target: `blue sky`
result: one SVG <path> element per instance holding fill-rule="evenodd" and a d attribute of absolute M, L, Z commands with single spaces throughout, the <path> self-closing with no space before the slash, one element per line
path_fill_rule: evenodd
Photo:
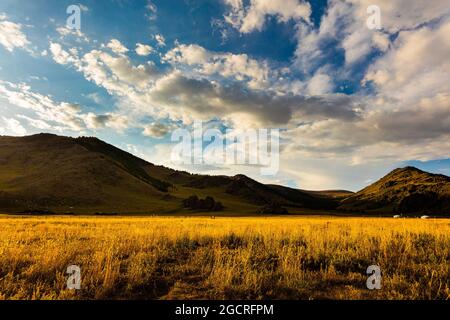
<path fill-rule="evenodd" d="M 380 14 L 380 28 L 368 28 L 367 20 L 374 17 L 367 10 L 372 3 L 367 0 L 318 1 L 282 0 L 180 0 L 166 1 L 148 0 L 60 1 L 2 0 L 0 10 L 0 135 L 24 135 L 45 132 L 74 136 L 93 135 L 155 163 L 201 173 L 230 175 L 243 173 L 261 181 L 308 189 L 343 188 L 357 190 L 398 166 L 413 165 L 433 172 L 450 174 L 450 88 L 448 84 L 450 45 L 447 38 L 450 27 L 449 9 L 444 0 L 431 3 L 421 0 L 377 1 Z M 193 121 L 200 121 L 223 132 L 227 129 L 281 129 L 280 169 L 274 177 L 262 176 L 257 166 L 228 165 L 220 167 L 179 165 L 171 162 L 171 133 L 178 128 L 191 128 Z M 73 3 L 81 8 L 81 30 L 68 30 L 66 8 Z"/>

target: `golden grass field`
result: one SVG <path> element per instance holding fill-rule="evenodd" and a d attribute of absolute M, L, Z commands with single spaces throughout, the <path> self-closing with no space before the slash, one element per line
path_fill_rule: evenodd
<path fill-rule="evenodd" d="M 337 218 L 331 217 L 266 217 L 251 218 L 163 217 L 38 217 L 0 216 L 0 299 L 448 299 L 450 295 L 449 273 L 450 263 L 450 219 Z M 365 269 L 370 265 L 380 265 L 382 273 L 382 290 L 367 290 Z M 71 263 L 81 266 L 81 290 L 68 290 L 66 284 L 67 278 L 66 269 Z"/>

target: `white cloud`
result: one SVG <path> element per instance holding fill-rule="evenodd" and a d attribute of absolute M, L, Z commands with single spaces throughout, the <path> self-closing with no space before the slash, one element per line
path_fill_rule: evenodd
<path fill-rule="evenodd" d="M 111 49 L 114 53 L 121 54 L 125 53 L 129 51 L 120 41 L 116 39 L 112 39 L 106 46 Z"/>
<path fill-rule="evenodd" d="M 188 65 L 194 65 L 199 64 L 199 65 L 207 63 L 210 58 L 211 58 L 212 54 L 204 48 L 200 46 L 194 44 L 186 45 L 181 44 L 176 47 L 168 52 L 165 56 L 165 60 L 172 62 L 184 63 Z"/>
<path fill-rule="evenodd" d="M 208 75 L 218 74 L 226 78 L 232 78 L 238 81 L 248 81 L 248 87 L 255 89 L 260 89 L 266 87 L 269 83 L 269 76 L 270 68 L 266 62 L 261 62 L 251 58 L 246 54 L 217 53 L 209 51 L 200 46 L 199 45 L 179 45 L 168 52 L 165 56 L 165 60 L 175 64 L 184 64 L 190 66 L 197 66 L 196 71 L 201 74 Z"/>
<path fill-rule="evenodd" d="M 414 159 L 422 159 L 445 158 L 449 156 L 447 145 L 450 145 L 450 94 L 421 100 L 405 109 L 398 105 L 390 109 L 377 106 L 377 100 L 369 98 L 360 102 L 367 104 L 366 112 L 359 118 L 348 120 L 326 119 L 308 122 L 287 131 L 286 138 L 293 142 L 288 146 L 288 153 L 294 152 L 304 159 L 309 158 L 348 158 L 350 163 L 355 156 L 367 162 L 379 159 L 389 159 L 399 161 Z"/>
<path fill-rule="evenodd" d="M 449 16 L 450 8 L 444 1 L 431 1 L 433 2 L 404 0 L 393 1 L 389 0 L 381 0 L 374 3 L 370 0 L 329 0 L 326 14 L 322 17 L 319 29 L 300 21 L 297 25 L 298 33 L 297 38 L 298 46 L 296 52 L 295 66 L 303 71 L 308 72 L 333 57 L 327 56 L 330 51 L 326 46 L 332 40 L 337 42 L 337 47 L 343 48 L 345 55 L 346 67 L 351 67 L 362 60 L 375 50 L 386 52 L 390 45 L 389 36 L 401 31 L 413 30 L 425 24 Z M 367 8 L 375 3 L 381 10 L 381 30 L 371 30 L 365 25 L 368 18 Z"/>
<path fill-rule="evenodd" d="M 354 13 L 355 21 L 361 25 L 365 24 L 368 16 L 367 9 L 370 5 L 376 5 L 380 8 L 381 14 L 381 28 L 391 34 L 401 30 L 414 29 L 424 24 L 445 16 L 450 13 L 450 7 L 446 1 L 396 0 L 397 1 L 385 0 L 379 0 L 375 1 L 369 0 L 344 0 L 355 7 Z"/>
<path fill-rule="evenodd" d="M 19 118 L 26 120 L 29 124 L 31 126 L 38 129 L 43 130 L 51 130 L 52 128 L 53 127 L 46 122 L 42 120 L 36 119 L 23 115 L 18 115 L 18 119 Z"/>
<path fill-rule="evenodd" d="M 351 118 L 356 116 L 348 97 L 343 96 L 335 96 L 324 99 L 318 98 L 309 98 L 294 95 L 280 96 L 271 91 L 259 91 L 247 90 L 242 86 L 236 84 L 230 87 L 211 82 L 205 79 L 196 79 L 188 78 L 178 71 L 174 71 L 157 80 L 152 88 L 145 93 L 143 106 L 153 105 L 161 107 L 161 115 L 168 115 L 172 118 L 189 122 L 195 119 L 208 120 L 217 117 L 229 121 L 234 124 L 245 123 L 249 125 L 267 125 L 271 124 L 286 125 L 295 117 L 302 117 L 306 119 L 311 119 L 323 117 L 342 118 Z"/>
<path fill-rule="evenodd" d="M 106 114 L 98 115 L 91 113 L 89 113 L 83 116 L 85 121 L 86 125 L 89 129 L 102 129 L 106 127 L 115 129 L 122 132 L 129 127 L 128 117 L 111 113 Z"/>
<path fill-rule="evenodd" d="M 413 30 L 401 32 L 389 51 L 369 68 L 365 81 L 373 81 L 380 93 L 386 98 L 402 101 L 406 105 L 415 102 L 425 97 L 434 97 L 440 94 L 449 93 L 448 76 L 450 73 L 450 42 L 449 38 L 450 30 L 450 19 L 434 27 L 424 27 Z"/>
<path fill-rule="evenodd" d="M 66 37 L 71 36 L 75 37 L 76 41 L 79 42 L 83 41 L 86 42 L 90 42 L 90 40 L 81 30 L 75 29 L 70 29 L 65 26 L 61 26 L 56 29 L 57 32 L 61 35 L 61 39 L 63 39 Z"/>
<path fill-rule="evenodd" d="M 249 33 L 256 30 L 261 31 L 268 15 L 275 15 L 280 22 L 287 22 L 292 19 L 298 21 L 302 20 L 309 22 L 309 18 L 311 14 L 311 8 L 308 2 L 305 2 L 297 0 L 252 0 L 247 8 L 241 0 L 223 0 L 230 8 L 230 13 L 225 16 L 225 21 L 229 23 L 238 30 L 243 33 Z"/>
<path fill-rule="evenodd" d="M 161 35 L 161 34 L 157 34 L 154 36 L 156 41 L 157 41 L 157 45 L 160 47 L 164 47 L 166 44 L 164 36 Z"/>
<path fill-rule="evenodd" d="M 12 52 L 15 48 L 26 49 L 30 44 L 29 40 L 28 40 L 26 35 L 22 31 L 22 24 L 11 22 L 6 20 L 6 15 L 2 15 L 0 18 L 0 44 L 4 46 L 9 52 Z"/>
<path fill-rule="evenodd" d="M 143 135 L 151 137 L 160 138 L 164 137 L 166 135 L 175 128 L 174 126 L 170 124 L 160 123 L 153 123 L 153 124 L 145 126 L 143 131 Z"/>
<path fill-rule="evenodd" d="M 25 84 L 16 84 L 0 81 L 0 98 L 4 99 L 12 106 L 18 108 L 22 108 L 35 117 L 22 115 L 21 118 L 27 120 L 31 126 L 46 130 L 50 129 L 60 131 L 68 131 L 81 133 L 88 129 L 111 128 L 122 131 L 128 128 L 128 120 L 126 116 L 113 113 L 109 113 L 102 115 L 96 115 L 92 113 L 83 113 L 81 107 L 76 104 L 65 102 L 56 102 L 51 97 L 39 93 L 33 92 L 29 86 Z M 16 121 L 8 121 L 10 132 L 14 126 L 17 134 L 23 131 Z"/>
<path fill-rule="evenodd" d="M 133 87 L 143 89 L 150 85 L 157 73 L 153 65 L 150 63 L 143 65 L 141 64 L 136 66 L 135 67 L 127 57 L 121 55 L 116 57 L 104 52 L 97 50 L 93 50 L 83 56 L 81 70 L 87 79 L 107 89 L 110 93 L 114 93 L 123 96 L 129 94 L 133 91 Z"/>
<path fill-rule="evenodd" d="M 69 51 L 63 49 L 61 45 L 57 43 L 51 43 L 50 49 L 56 62 L 63 65 L 76 66 L 76 70 L 84 74 L 85 78 L 106 89 L 109 93 L 121 96 L 125 96 L 132 93 L 135 87 L 140 90 L 145 88 L 151 84 L 155 77 L 159 74 L 151 61 L 145 64 L 134 65 L 126 55 L 122 54 L 123 50 L 119 49 L 119 53 L 113 54 L 99 50 L 93 50 L 85 54 L 80 54 L 75 50 L 70 49 Z"/>
<path fill-rule="evenodd" d="M 81 66 L 80 65 L 80 62 L 77 56 L 72 53 L 65 50 L 62 47 L 59 43 L 55 43 L 51 42 L 49 48 L 53 58 L 57 63 L 64 65 L 72 64 L 77 67 Z"/>
<path fill-rule="evenodd" d="M 3 134 L 8 134 L 21 136 L 26 135 L 27 131 L 17 119 L 11 118 L 2 117 L 3 125 L 0 129 Z"/>
<path fill-rule="evenodd" d="M 399 7 L 410 5 L 417 9 L 417 2 L 382 2 L 383 7 L 390 3 L 394 10 L 387 13 L 382 9 L 383 33 L 354 27 L 365 21 L 366 16 L 362 14 L 360 21 L 355 18 L 360 13 L 366 11 L 349 7 L 346 3 L 334 1 L 331 5 L 318 30 L 314 30 L 304 25 L 299 28 L 299 45 L 297 51 L 297 65 L 307 71 L 313 70 L 328 60 L 321 44 L 329 39 L 343 39 L 340 43 L 345 52 L 346 68 L 377 48 L 382 53 L 369 68 L 364 79 L 364 83 L 372 82 L 375 90 L 372 95 L 355 94 L 353 98 L 357 105 L 361 105 L 361 116 L 353 119 L 324 119 L 301 123 L 297 128 L 289 128 L 285 137 L 288 141 L 284 154 L 292 158 L 289 165 L 284 162 L 287 168 L 300 158 L 302 163 L 308 159 L 317 163 L 307 170 L 322 170 L 324 175 L 338 177 L 334 167 L 338 164 L 339 170 L 350 176 L 355 169 L 359 171 L 359 178 L 366 176 L 365 170 L 369 168 L 379 168 L 375 174 L 366 177 L 377 178 L 388 171 L 381 172 L 380 168 L 389 168 L 411 159 L 429 160 L 449 157 L 450 137 L 450 92 L 447 79 L 450 72 L 450 44 L 448 36 L 450 29 L 450 22 L 444 11 L 440 12 L 434 1 L 432 6 L 433 10 L 426 9 L 420 10 L 415 14 L 409 8 L 403 11 Z M 399 33 L 392 42 L 387 37 L 386 31 Z M 316 81 L 314 76 L 308 80 L 308 89 Z M 419 25 L 418 21 L 425 22 L 435 20 L 432 24 Z M 338 69 L 333 73 L 346 73 L 346 70 Z M 319 169 L 319 162 L 323 162 L 322 166 L 330 169 Z M 306 185 L 314 187 L 310 180 Z M 327 183 L 328 187 L 333 187 L 333 183 Z M 401 21 L 396 25 L 395 18 Z M 337 181 L 344 184 L 340 177 Z M 438 22 L 435 17 L 442 17 Z"/>
<path fill-rule="evenodd" d="M 137 43 L 136 46 L 136 50 L 135 50 L 138 55 L 143 56 L 147 56 L 151 54 L 154 50 L 151 46 L 139 43 Z"/>
<path fill-rule="evenodd" d="M 0 82 L 0 96 L 4 97 L 11 105 L 26 109 L 34 112 L 41 120 L 53 122 L 64 126 L 70 130 L 78 131 L 83 129 L 83 121 L 78 116 L 79 106 L 65 102 L 59 103 L 54 102 L 51 97 L 33 92 L 30 87 L 24 84 L 15 84 L 4 82 Z"/>
<path fill-rule="evenodd" d="M 329 75 L 319 70 L 313 77 L 308 80 L 307 85 L 307 93 L 314 96 L 317 95 L 322 95 L 326 94 L 331 93 L 334 88 L 333 81 Z"/>
<path fill-rule="evenodd" d="M 151 65 L 133 65 L 129 58 L 122 55 L 116 57 L 99 50 L 93 50 L 77 60 L 82 64 L 78 68 L 88 80 L 92 81 L 120 99 L 119 104 L 142 115 L 148 114 L 158 119 L 182 120 L 188 123 L 197 118 L 207 120 L 218 117 L 235 124 L 245 121 L 254 125 L 263 124 L 277 124 L 286 125 L 296 117 L 311 119 L 324 117 L 339 118 L 351 118 L 357 115 L 349 98 L 343 95 L 310 98 L 300 95 L 282 95 L 270 90 L 258 90 L 261 86 L 249 87 L 243 82 L 236 82 L 231 86 L 209 79 L 209 75 L 218 74 L 238 80 L 250 79 L 249 83 L 260 83 L 266 80 L 266 71 L 260 72 L 260 65 L 245 55 L 219 54 L 207 52 L 199 46 L 186 46 L 186 54 L 168 54 L 167 60 L 176 62 L 201 63 L 207 58 L 207 63 L 201 66 L 201 71 L 206 77 L 194 77 L 175 69 L 162 74 Z M 326 92 L 329 85 L 322 76 L 322 92 Z M 319 90 L 319 84 L 315 84 L 310 90 Z"/>

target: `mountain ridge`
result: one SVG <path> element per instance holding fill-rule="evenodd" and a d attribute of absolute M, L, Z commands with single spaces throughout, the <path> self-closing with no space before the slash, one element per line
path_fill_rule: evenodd
<path fill-rule="evenodd" d="M 374 183 L 343 200 L 339 208 L 345 210 L 358 210 L 378 212 L 417 213 L 431 213 L 440 212 L 444 214 L 450 214 L 450 177 L 440 174 L 432 174 L 411 166 L 395 169 Z"/>
<path fill-rule="evenodd" d="M 0 211 L 12 212 L 48 211 L 62 213 L 90 213 L 101 212 L 163 214 L 191 214 L 197 212 L 189 211 L 181 206 L 183 200 L 193 195 L 201 197 L 212 197 L 224 204 L 225 213 L 255 214 L 263 208 L 288 207 L 289 213 L 348 212 L 370 213 L 412 212 L 418 202 L 424 202 L 431 211 L 441 211 L 446 213 L 450 203 L 446 200 L 450 192 L 450 178 L 443 175 L 435 175 L 410 167 L 396 169 L 373 184 L 355 193 L 343 190 L 310 191 L 269 184 L 264 184 L 241 174 L 235 176 L 194 174 L 156 165 L 94 137 L 79 137 L 75 138 L 43 133 L 35 135 L 22 137 L 0 136 Z M 427 208 L 421 206 L 417 212 L 425 212 Z"/>

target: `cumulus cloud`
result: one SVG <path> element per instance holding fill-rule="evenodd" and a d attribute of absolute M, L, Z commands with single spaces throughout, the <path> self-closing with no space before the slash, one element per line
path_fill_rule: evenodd
<path fill-rule="evenodd" d="M 164 137 L 166 135 L 170 132 L 175 128 L 174 126 L 170 124 L 163 123 L 157 122 L 159 123 L 154 123 L 150 125 L 145 126 L 144 130 L 143 131 L 143 135 L 151 137 L 160 138 Z"/>
<path fill-rule="evenodd" d="M 336 42 L 338 47 L 344 51 L 346 64 L 350 65 L 357 62 L 374 48 L 380 47 L 381 40 L 382 36 L 380 31 L 367 29 L 366 24 L 367 16 L 362 19 L 355 19 L 355 7 L 346 1 L 331 0 L 318 28 L 313 25 L 300 22 L 297 26 L 297 40 L 298 44 L 295 54 L 294 66 L 307 74 L 319 67 L 327 61 L 332 59 L 334 54 L 328 47 L 330 43 Z"/>
<path fill-rule="evenodd" d="M 450 52 L 450 44 L 448 37 L 450 30 L 450 21 L 445 19 L 438 24 L 426 25 L 410 30 L 400 31 L 398 35 L 384 55 L 369 67 L 363 81 L 364 84 L 371 83 L 375 91 L 372 96 L 364 97 L 367 109 L 361 121 L 350 123 L 314 124 L 324 126 L 318 129 L 323 133 L 328 132 L 327 139 L 320 140 L 331 145 L 342 145 L 346 144 L 360 153 L 357 160 L 388 156 L 399 160 L 445 158 L 450 156 L 447 150 L 450 139 L 450 92 L 447 79 L 450 72 L 450 63 L 448 59 Z"/>
<path fill-rule="evenodd" d="M 114 53 L 121 54 L 125 53 L 129 51 L 120 41 L 116 39 L 112 39 L 106 46 L 111 49 Z"/>
<path fill-rule="evenodd" d="M 11 52 L 16 48 L 27 49 L 30 44 L 29 40 L 28 40 L 26 35 L 22 32 L 22 24 L 9 21 L 5 20 L 7 19 L 6 15 L 2 15 L 0 18 L 0 44 L 4 46 L 5 49 Z"/>
<path fill-rule="evenodd" d="M 157 42 L 157 44 L 159 47 L 163 47 L 166 46 L 166 41 L 164 37 L 160 34 L 156 34 L 154 37 Z"/>
<path fill-rule="evenodd" d="M 281 96 L 271 91 L 259 91 L 247 90 L 241 85 L 226 86 L 211 82 L 206 79 L 196 79 L 188 78 L 178 71 L 174 71 L 157 80 L 154 86 L 143 97 L 149 104 L 161 106 L 162 114 L 167 114 L 176 119 L 180 119 L 188 122 L 193 119 L 202 119 L 206 120 L 216 117 L 221 118 L 236 124 L 244 122 L 248 125 L 287 125 L 294 117 L 303 117 L 307 119 L 315 119 L 323 117 L 342 118 L 352 118 L 358 116 L 349 97 L 344 95 L 335 95 L 324 97 L 307 97 L 299 95 L 287 95 Z"/>
<path fill-rule="evenodd" d="M 13 118 L 2 117 L 2 120 L 3 124 L 1 128 L 0 126 L 0 132 L 4 133 L 5 134 L 9 134 L 21 136 L 26 135 L 27 131 L 22 125 L 19 121 Z"/>
<path fill-rule="evenodd" d="M 86 79 L 105 89 L 111 94 L 118 96 L 124 96 L 131 95 L 135 92 L 139 92 L 149 87 L 160 74 L 151 61 L 144 64 L 134 65 L 128 57 L 120 52 L 112 54 L 103 50 L 93 50 L 82 54 L 70 49 L 64 50 L 60 44 L 52 43 L 50 47 L 54 59 L 57 63 L 76 67 L 76 70 L 82 73 Z"/>
<path fill-rule="evenodd" d="M 122 131 L 128 127 L 128 121 L 126 116 L 110 113 L 103 115 L 96 115 L 92 113 L 83 113 L 81 106 L 77 104 L 65 102 L 56 102 L 49 96 L 32 91 L 28 85 L 24 84 L 16 84 L 4 81 L 0 81 L 0 97 L 6 100 L 10 105 L 21 108 L 32 114 L 34 117 L 22 115 L 21 118 L 28 121 L 31 126 L 41 129 L 54 129 L 58 131 L 66 131 L 83 132 L 87 129 L 95 129 L 108 127 Z M 9 131 L 18 133 L 23 131 L 16 121 L 8 121 L 9 127 Z M 11 130 L 14 127 L 16 131 Z"/>
<path fill-rule="evenodd" d="M 73 53 L 77 53 L 76 52 L 72 50 L 72 52 L 64 50 L 60 44 L 58 43 L 51 42 L 49 48 L 50 51 L 54 60 L 58 63 L 64 65 L 72 64 L 73 65 L 79 67 L 80 63 L 79 58 Z"/>
<path fill-rule="evenodd" d="M 288 145 L 287 153 L 294 153 L 303 158 L 348 158 L 350 162 L 361 163 L 382 159 L 389 159 L 393 161 L 400 161 L 412 159 L 419 159 L 428 160 L 438 158 L 447 158 L 450 142 L 450 94 L 447 94 L 421 100 L 407 108 L 398 107 L 389 109 L 378 105 L 377 98 L 366 98 L 365 103 L 369 106 L 361 117 L 350 120 L 344 119 L 326 119 L 304 123 L 287 131 L 286 138 L 293 142 Z"/>
<path fill-rule="evenodd" d="M 433 27 L 427 26 L 417 29 L 400 32 L 391 49 L 386 54 L 371 65 L 364 79 L 364 83 L 370 81 L 374 83 L 376 87 L 384 97 L 397 100 L 402 101 L 407 105 L 420 99 L 426 97 L 433 97 L 440 94 L 449 93 L 448 76 L 450 73 L 450 42 L 449 38 L 450 28 L 450 19 Z"/>
<path fill-rule="evenodd" d="M 70 130 L 78 131 L 84 129 L 83 121 L 79 118 L 78 114 L 80 110 L 78 105 L 64 102 L 60 103 L 55 102 L 51 97 L 34 92 L 31 89 L 27 84 L 17 84 L 1 81 L 0 84 L 0 96 L 6 99 L 10 104 L 34 112 L 42 121 L 53 122 L 62 125 Z"/>
<path fill-rule="evenodd" d="M 35 128 L 42 130 L 51 130 L 52 128 L 52 126 L 48 123 L 42 120 L 36 119 L 23 115 L 18 115 L 18 117 L 27 121 L 29 125 Z"/>
<path fill-rule="evenodd" d="M 429 6 L 423 1 L 382 1 L 377 3 L 381 8 L 382 30 L 370 30 L 365 26 L 369 1 L 329 1 L 328 8 L 318 28 L 303 22 L 298 22 L 298 44 L 294 66 L 306 74 L 305 80 L 289 81 L 288 90 L 314 95 L 321 95 L 334 90 L 333 80 L 329 75 L 342 74 L 351 77 L 350 67 L 378 49 L 379 54 L 364 76 L 363 84 L 372 86 L 375 92 L 368 94 L 363 92 L 352 95 L 351 101 L 361 107 L 358 117 L 337 119 L 332 117 L 301 122 L 296 126 L 290 126 L 283 136 L 288 140 L 284 154 L 294 159 L 322 159 L 327 166 L 333 167 L 332 161 L 341 163 L 341 168 L 347 167 L 347 174 L 352 166 L 369 167 L 371 162 L 376 163 L 375 167 L 383 167 L 411 159 L 426 160 L 449 157 L 450 126 L 449 119 L 450 110 L 449 89 L 446 78 L 449 73 L 449 7 L 444 8 L 443 2 L 434 2 Z M 334 42 L 344 51 L 345 63 L 341 69 L 323 68 L 332 58 L 327 46 Z"/>
<path fill-rule="evenodd" d="M 111 113 L 99 115 L 91 113 L 89 113 L 81 117 L 85 120 L 86 126 L 90 129 L 102 129 L 106 127 L 115 129 L 119 131 L 123 131 L 128 128 L 129 125 L 128 118 L 124 116 Z"/>
<path fill-rule="evenodd" d="M 238 81 L 248 81 L 248 87 L 256 89 L 266 87 L 269 82 L 269 75 L 270 69 L 266 61 L 261 62 L 251 58 L 246 54 L 217 53 L 209 51 L 198 45 L 185 45 L 181 44 L 168 52 L 165 56 L 166 61 L 177 64 L 183 64 L 196 67 L 196 71 L 201 74 L 208 75 L 218 74 L 226 78 L 232 78 Z"/>
<path fill-rule="evenodd" d="M 79 42 L 83 41 L 86 42 L 90 42 L 90 40 L 81 30 L 75 29 L 70 29 L 65 26 L 61 26 L 56 29 L 56 30 L 60 35 L 62 40 L 63 39 L 66 37 L 71 36 L 75 37 L 76 41 Z"/>
<path fill-rule="evenodd" d="M 94 50 L 73 59 L 73 63 L 87 79 L 104 88 L 111 94 L 120 98 L 118 104 L 143 115 L 147 114 L 157 119 L 168 119 L 189 123 L 195 119 L 211 120 L 218 117 L 232 125 L 244 122 L 252 126 L 270 125 L 289 126 L 300 118 L 304 121 L 308 121 L 326 118 L 339 119 L 352 119 L 359 116 L 361 106 L 348 96 L 337 94 L 330 94 L 333 84 L 330 77 L 325 74 L 325 69 L 317 73 L 310 82 L 303 85 L 303 89 L 296 93 L 291 92 L 283 93 L 274 85 L 274 90 L 268 86 L 270 69 L 267 64 L 250 58 L 246 54 L 239 55 L 228 53 L 211 52 L 197 45 L 179 45 L 167 53 L 164 58 L 176 68 L 163 72 L 159 71 L 151 64 L 134 66 L 130 58 L 122 54 L 113 55 L 101 50 Z M 68 51 L 56 46 L 55 53 L 59 53 L 60 59 L 54 60 L 65 65 L 71 56 L 63 53 Z M 234 81 L 230 83 L 213 80 L 217 75 Z M 177 69 L 182 65 L 194 68 L 185 72 Z"/>
<path fill-rule="evenodd" d="M 217 73 L 235 80 L 250 79 L 249 84 L 256 79 L 260 82 L 265 81 L 267 70 L 260 74 L 260 65 L 247 57 L 209 52 L 198 46 L 180 46 L 166 55 L 166 59 L 175 64 L 180 63 L 200 65 L 200 71 L 205 77 L 191 76 L 175 68 L 164 73 L 157 70 L 151 65 L 133 65 L 129 58 L 123 55 L 114 56 L 101 50 L 93 50 L 74 60 L 81 65 L 77 68 L 89 80 L 104 88 L 121 99 L 120 104 L 143 114 L 148 114 L 158 119 L 169 118 L 173 120 L 181 120 L 188 124 L 195 119 L 209 120 L 218 117 L 233 124 L 247 121 L 249 125 L 287 125 L 298 117 L 310 120 L 330 117 L 334 119 L 358 117 L 360 106 L 355 104 L 347 95 L 326 94 L 330 87 L 327 77 L 318 75 L 309 88 L 310 92 L 325 94 L 322 96 L 307 96 L 300 94 L 281 94 L 272 90 L 259 90 L 261 86 L 250 87 L 244 82 L 235 82 L 227 85 L 208 77 Z M 68 59 L 61 59 L 62 64 Z"/>
<path fill-rule="evenodd" d="M 159 73 L 151 63 L 135 65 L 134 66 L 127 56 L 113 56 L 105 52 L 94 50 L 83 56 L 81 70 L 87 79 L 107 89 L 110 93 L 114 93 L 122 96 L 129 94 L 133 91 L 133 87 L 144 89 L 153 81 L 153 77 Z"/>
<path fill-rule="evenodd" d="M 449 16 L 450 8 L 444 1 L 435 1 L 431 2 L 403 0 L 395 1 L 385 0 L 377 1 L 376 5 L 380 8 L 381 18 L 381 30 L 370 30 L 366 25 L 368 17 L 367 8 L 375 3 L 369 0 L 329 0 L 326 12 L 322 18 L 319 29 L 301 21 L 297 25 L 298 33 L 297 37 L 298 45 L 296 52 L 296 66 L 303 71 L 313 70 L 326 60 L 330 58 L 327 46 L 332 41 L 336 42 L 338 47 L 344 50 L 346 66 L 350 67 L 362 60 L 375 50 L 386 52 L 390 45 L 390 37 L 401 31 L 412 31 L 428 23 L 434 23 Z"/>
<path fill-rule="evenodd" d="M 253 31 L 261 31 L 268 15 L 272 15 L 277 17 L 278 21 L 283 22 L 287 22 L 292 19 L 297 21 L 302 20 L 308 22 L 311 14 L 311 8 L 309 3 L 307 2 L 296 0 L 252 0 L 249 6 L 244 6 L 243 0 L 223 0 L 230 8 L 230 12 L 225 17 L 225 21 L 243 33 L 249 33 Z"/>
<path fill-rule="evenodd" d="M 381 16 L 382 28 L 389 33 L 395 33 L 401 30 L 414 29 L 428 22 L 431 22 L 447 15 L 450 13 L 450 8 L 445 1 L 422 1 L 400 0 L 395 1 L 385 0 L 377 0 L 375 3 L 371 0 L 344 0 L 356 8 L 353 13 L 355 20 L 358 20 L 365 24 L 367 17 L 367 8 L 371 5 L 376 4 L 381 9 Z"/>
<path fill-rule="evenodd" d="M 320 70 L 319 71 L 315 73 L 313 77 L 311 77 L 307 83 L 307 93 L 314 96 L 327 94 L 332 92 L 334 88 L 333 80 L 331 78 L 327 73 Z"/>
<path fill-rule="evenodd" d="M 136 50 L 135 50 L 138 55 L 143 56 L 147 56 L 151 54 L 154 50 L 151 46 L 139 43 L 137 43 L 136 46 Z"/>

